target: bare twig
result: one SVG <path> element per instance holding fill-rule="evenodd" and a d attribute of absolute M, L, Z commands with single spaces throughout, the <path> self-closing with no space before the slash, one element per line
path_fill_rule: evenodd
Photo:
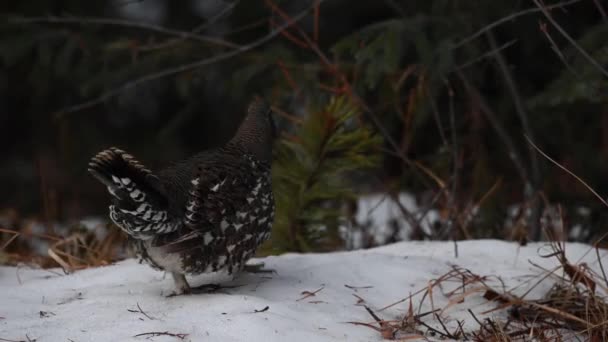
<path fill-rule="evenodd" d="M 601 203 L 608 207 L 608 202 L 601 197 L 594 189 L 583 180 L 571 171 L 550 157 L 545 153 L 536 145 L 533 142 L 527 135 L 525 137 L 529 144 L 537 150 L 540 154 L 551 162 L 558 167 L 573 177 L 589 190 L 595 197 L 601 201 Z"/>
<path fill-rule="evenodd" d="M 14 230 L 0 227 L 0 233 L 19 234 L 23 235 L 22 236 L 27 238 L 32 237 L 37 237 L 43 239 L 54 241 L 58 241 L 62 240 L 62 239 L 54 235 L 47 234 L 41 233 L 36 233 L 28 231 L 26 232 L 21 232 Z"/>
<path fill-rule="evenodd" d="M 228 4 L 214 16 L 202 24 L 198 26 L 191 30 L 191 33 L 197 34 L 203 31 L 213 24 L 218 20 L 231 11 L 239 2 L 238 0 Z M 139 50 L 144 51 L 149 51 L 153 50 L 162 49 L 172 46 L 181 42 L 187 39 L 187 37 L 180 37 L 178 38 L 170 39 L 166 41 L 154 44 L 147 45 L 138 47 Z"/>
<path fill-rule="evenodd" d="M 418 320 L 417 323 L 422 325 L 428 329 L 430 331 L 441 336 L 442 337 L 448 339 L 453 339 L 452 336 L 448 335 L 443 332 L 436 329 L 432 327 L 420 320 Z"/>
<path fill-rule="evenodd" d="M 132 336 L 134 337 L 138 337 L 147 336 L 151 337 L 164 336 L 168 336 L 175 337 L 181 340 L 183 340 L 190 334 L 180 333 L 171 333 L 167 331 L 163 331 L 165 332 L 150 332 L 142 333 Z"/>
<path fill-rule="evenodd" d="M 547 29 L 547 25 L 544 21 L 539 23 L 539 28 L 541 32 L 545 35 L 550 44 L 552 49 L 558 57 L 566 67 L 575 77 L 580 78 L 579 74 L 572 67 L 568 62 L 562 51 L 559 48 L 557 44 L 549 33 Z"/>
<path fill-rule="evenodd" d="M 408 210 L 401 202 L 398 194 L 391 193 L 391 197 L 394 203 L 395 203 L 405 219 L 410 225 L 412 230 L 416 232 L 422 236 L 427 236 L 427 235 L 422 228 L 421 224 L 421 220 L 417 220 L 413 213 Z"/>
<path fill-rule="evenodd" d="M 18 24 L 35 24 L 39 23 L 50 24 L 71 24 L 98 25 L 117 26 L 121 27 L 143 29 L 160 33 L 177 37 L 225 47 L 238 48 L 239 45 L 218 38 L 205 36 L 191 32 L 177 30 L 143 22 L 138 22 L 124 19 L 110 18 L 82 17 L 66 17 L 49 16 L 45 17 L 24 17 L 8 18 L 9 23 Z"/>
<path fill-rule="evenodd" d="M 538 0 L 533 0 L 537 7 L 540 9 L 547 19 L 555 28 L 572 46 L 593 65 L 607 77 L 608 77 L 608 71 L 595 59 L 580 46 L 554 19 L 549 12 L 549 9 L 545 6 Z"/>
<path fill-rule="evenodd" d="M 144 315 L 146 317 L 151 320 L 155 320 L 156 319 L 150 316 L 145 312 L 143 310 L 140 306 L 138 302 L 137 305 L 138 310 L 134 310 L 128 309 L 129 312 L 140 313 Z"/>
<path fill-rule="evenodd" d="M 599 0 L 593 0 L 595 5 L 598 9 L 598 10 L 601 14 L 605 22 L 608 22 L 608 16 L 605 9 L 604 8 L 602 4 L 600 4 Z"/>
<path fill-rule="evenodd" d="M 606 288 L 608 288 L 608 278 L 606 275 L 606 273 L 603 264 L 601 260 L 599 249 L 596 245 L 595 248 L 597 258 L 600 268 L 602 275 L 602 277 L 606 285 Z"/>
<path fill-rule="evenodd" d="M 346 284 L 344 284 L 345 287 L 356 291 L 358 289 L 369 289 L 374 287 L 372 286 L 353 286 Z"/>
<path fill-rule="evenodd" d="M 445 325 L 439 314 L 440 313 L 434 313 L 434 315 L 437 321 L 439 322 L 442 327 L 442 328 L 446 335 L 447 336 L 452 339 L 457 339 L 457 336 L 455 336 L 451 333 L 449 331 Z"/>
<path fill-rule="evenodd" d="M 482 35 L 487 31 L 499 26 L 504 23 L 525 15 L 539 12 L 542 10 L 538 8 L 531 8 L 513 13 L 507 16 L 501 18 L 485 26 L 476 32 L 472 35 L 462 40 L 451 47 L 452 48 L 457 48 L 464 45 Z M 574 4 L 579 2 L 582 0 L 571 0 L 554 4 L 546 7 L 548 9 L 560 8 Z"/>
<path fill-rule="evenodd" d="M 10 339 L 0 338 L 0 341 L 7 342 L 27 342 L 24 340 L 14 340 Z"/>
<path fill-rule="evenodd" d="M 503 142 L 507 148 L 508 154 L 521 178 L 525 183 L 530 183 L 530 181 L 527 170 L 522 161 L 520 154 L 517 150 L 513 141 L 503 126 L 499 121 L 497 116 L 484 99 L 478 89 L 476 89 L 460 71 L 458 74 L 465 87 L 472 97 L 479 105 L 482 112 L 494 129 L 498 136 Z"/>
<path fill-rule="evenodd" d="M 449 144 L 442 125 L 440 115 L 439 117 L 439 112 L 435 97 L 431 94 L 431 90 L 429 86 L 427 85 L 425 93 L 426 93 L 431 109 L 433 116 L 437 126 L 437 128 L 442 139 L 442 141 L 446 149 L 449 147 Z"/>
<path fill-rule="evenodd" d="M 11 232 L 9 233 L 13 234 L 0 248 L 0 250 L 3 250 L 7 248 L 10 243 L 11 243 L 22 234 L 18 232 Z"/>
<path fill-rule="evenodd" d="M 265 312 L 269 310 L 269 306 L 266 306 L 262 309 L 254 309 L 254 313 L 261 313 Z"/>
<path fill-rule="evenodd" d="M 382 321 L 368 306 L 364 306 L 364 307 L 369 314 L 373 317 L 376 322 L 380 322 Z"/>
<path fill-rule="evenodd" d="M 539 240 L 541 236 L 540 221 L 542 202 L 538 199 L 537 192 L 541 182 L 541 178 L 538 157 L 531 146 L 529 149 L 529 158 L 531 166 L 530 175 L 531 180 L 529 184 L 524 190 L 524 194 L 526 198 L 526 202 L 530 202 L 531 213 L 527 217 L 528 229 L 530 229 L 532 239 Z M 529 122 L 529 115 L 519 92 L 516 82 L 509 69 L 502 53 L 496 49 L 497 43 L 493 31 L 490 30 L 486 32 L 488 40 L 493 50 L 496 50 L 495 55 L 498 66 L 502 73 L 507 87 L 511 95 L 518 116 L 522 125 L 524 132 L 534 140 L 534 134 Z"/>
<path fill-rule="evenodd" d="M 318 289 L 314 291 L 304 291 L 300 294 L 304 296 L 300 298 L 295 301 L 300 301 L 310 297 L 314 296 L 319 292 L 324 289 L 324 286 L 323 286 Z"/>
<path fill-rule="evenodd" d="M 474 59 L 459 65 L 453 70 L 461 70 L 469 67 L 500 52 L 501 51 L 506 49 L 513 45 L 519 40 L 515 39 L 514 39 L 510 41 L 506 43 L 505 43 L 498 47 L 494 47 L 489 51 L 486 52 L 480 56 Z"/>
<path fill-rule="evenodd" d="M 480 321 L 470 308 L 467 310 L 473 318 L 479 325 L 481 329 L 486 330 L 490 333 L 492 333 L 487 327 L 487 326 Z"/>
<path fill-rule="evenodd" d="M 357 298 L 357 301 L 355 305 L 361 305 L 366 303 L 365 299 L 362 298 L 362 297 L 355 294 L 351 294 L 356 298 Z"/>
<path fill-rule="evenodd" d="M 98 105 L 119 94 L 127 90 L 148 82 L 176 74 L 198 68 L 231 58 L 260 46 L 271 40 L 295 22 L 305 17 L 312 8 L 311 6 L 294 17 L 289 21 L 268 33 L 268 34 L 250 43 L 221 54 L 193 62 L 184 64 L 169 68 L 150 74 L 144 76 L 128 82 L 119 87 L 106 92 L 96 98 L 61 110 L 56 113 L 56 117 L 60 118 L 65 115 Z"/>
<path fill-rule="evenodd" d="M 453 165 L 452 166 L 453 170 L 451 182 L 451 190 L 449 191 L 448 206 L 450 213 L 448 221 L 448 226 L 451 231 L 449 232 L 450 238 L 454 240 L 454 250 L 455 258 L 458 258 L 458 249 L 455 235 L 453 231 L 455 222 L 459 211 L 456 204 L 456 199 L 459 183 L 459 172 L 461 168 L 459 156 L 459 143 L 456 128 L 456 119 L 454 105 L 454 92 L 448 81 L 446 79 L 446 87 L 448 92 L 449 100 L 450 133 L 451 141 L 452 160 Z M 465 238 L 469 239 L 471 236 L 467 236 L 467 232 L 463 231 Z"/>

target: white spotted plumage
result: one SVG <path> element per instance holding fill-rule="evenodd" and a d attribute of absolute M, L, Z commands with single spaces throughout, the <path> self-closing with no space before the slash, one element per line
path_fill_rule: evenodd
<path fill-rule="evenodd" d="M 247 118 L 227 145 L 198 154 L 187 161 L 177 163 L 155 174 L 141 164 L 131 155 L 115 147 L 101 152 L 91 160 L 90 167 L 91 173 L 103 183 L 114 198 L 114 202 L 110 207 L 110 218 L 133 239 L 138 254 L 155 267 L 172 272 L 179 292 L 188 287 L 184 274 L 212 272 L 225 269 L 230 273 L 240 270 L 245 262 L 254 254 L 256 248 L 268 237 L 271 225 L 273 202 L 270 178 L 270 168 L 272 153 L 272 137 L 270 109 L 260 101 L 255 101 L 250 108 Z M 252 149 L 246 147 L 250 143 L 256 143 Z"/>

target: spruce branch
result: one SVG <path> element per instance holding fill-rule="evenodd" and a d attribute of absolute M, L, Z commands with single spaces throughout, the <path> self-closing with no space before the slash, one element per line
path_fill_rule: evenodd
<path fill-rule="evenodd" d="M 328 105 L 319 110 L 313 110 L 299 126 L 295 135 L 289 138 L 283 138 L 278 146 L 273 170 L 277 197 L 277 217 L 274 228 L 277 245 L 286 250 L 306 251 L 323 249 L 324 246 L 333 246 L 342 244 L 337 232 L 337 227 L 342 215 L 339 209 L 340 202 L 355 196 L 348 178 L 349 173 L 355 170 L 362 170 L 376 166 L 379 159 L 375 152 L 379 151 L 380 140 L 366 125 L 358 125 L 355 119 L 358 113 L 353 105 L 345 96 L 331 99 Z"/>

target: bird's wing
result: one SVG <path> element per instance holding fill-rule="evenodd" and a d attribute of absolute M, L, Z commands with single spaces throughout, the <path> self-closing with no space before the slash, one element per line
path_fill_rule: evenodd
<path fill-rule="evenodd" d="M 197 165 L 191 184 L 186 203 L 184 223 L 189 232 L 172 241 L 166 243 L 163 247 L 166 252 L 173 253 L 208 244 L 211 240 L 229 238 L 233 230 L 238 230 L 240 223 L 237 222 L 240 215 L 245 215 L 247 211 L 252 210 L 253 203 L 263 183 L 270 181 L 253 170 L 257 170 L 262 167 L 252 156 L 246 155 L 238 156 L 221 156 L 214 160 L 208 160 L 204 163 Z"/>
<path fill-rule="evenodd" d="M 132 237 L 139 239 L 150 239 L 157 235 L 169 233 L 176 230 L 181 226 L 181 222 L 168 213 L 168 201 L 163 187 L 158 177 L 140 163 L 131 155 L 119 149 L 112 147 L 97 154 L 89 163 L 89 172 L 106 186 L 114 198 L 114 202 L 110 207 L 110 217 L 116 224 Z"/>

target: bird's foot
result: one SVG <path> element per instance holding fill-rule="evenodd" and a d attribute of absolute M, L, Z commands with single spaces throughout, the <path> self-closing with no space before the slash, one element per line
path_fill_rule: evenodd
<path fill-rule="evenodd" d="M 186 279 L 184 274 L 173 272 L 172 271 L 172 275 L 174 280 L 176 290 L 167 296 L 167 298 L 191 293 L 191 289 Z"/>
<path fill-rule="evenodd" d="M 194 287 L 182 288 L 178 288 L 177 290 L 166 296 L 167 298 L 184 295 L 199 294 L 204 294 L 213 293 L 223 289 L 229 288 L 231 287 L 224 287 L 218 284 L 205 284 L 198 286 Z"/>
<path fill-rule="evenodd" d="M 225 288 L 218 284 L 204 284 L 199 286 L 190 288 L 190 293 L 193 294 L 209 293 L 213 293 Z"/>
<path fill-rule="evenodd" d="M 169 298 L 170 298 L 182 295 L 186 295 L 189 294 L 189 290 L 188 292 L 180 291 L 174 291 L 164 297 Z"/>
<path fill-rule="evenodd" d="M 262 274 L 278 273 L 273 269 L 264 269 L 265 264 L 264 263 L 261 263 L 257 264 L 247 264 L 243 266 L 243 271 L 249 273 L 264 273 Z"/>

